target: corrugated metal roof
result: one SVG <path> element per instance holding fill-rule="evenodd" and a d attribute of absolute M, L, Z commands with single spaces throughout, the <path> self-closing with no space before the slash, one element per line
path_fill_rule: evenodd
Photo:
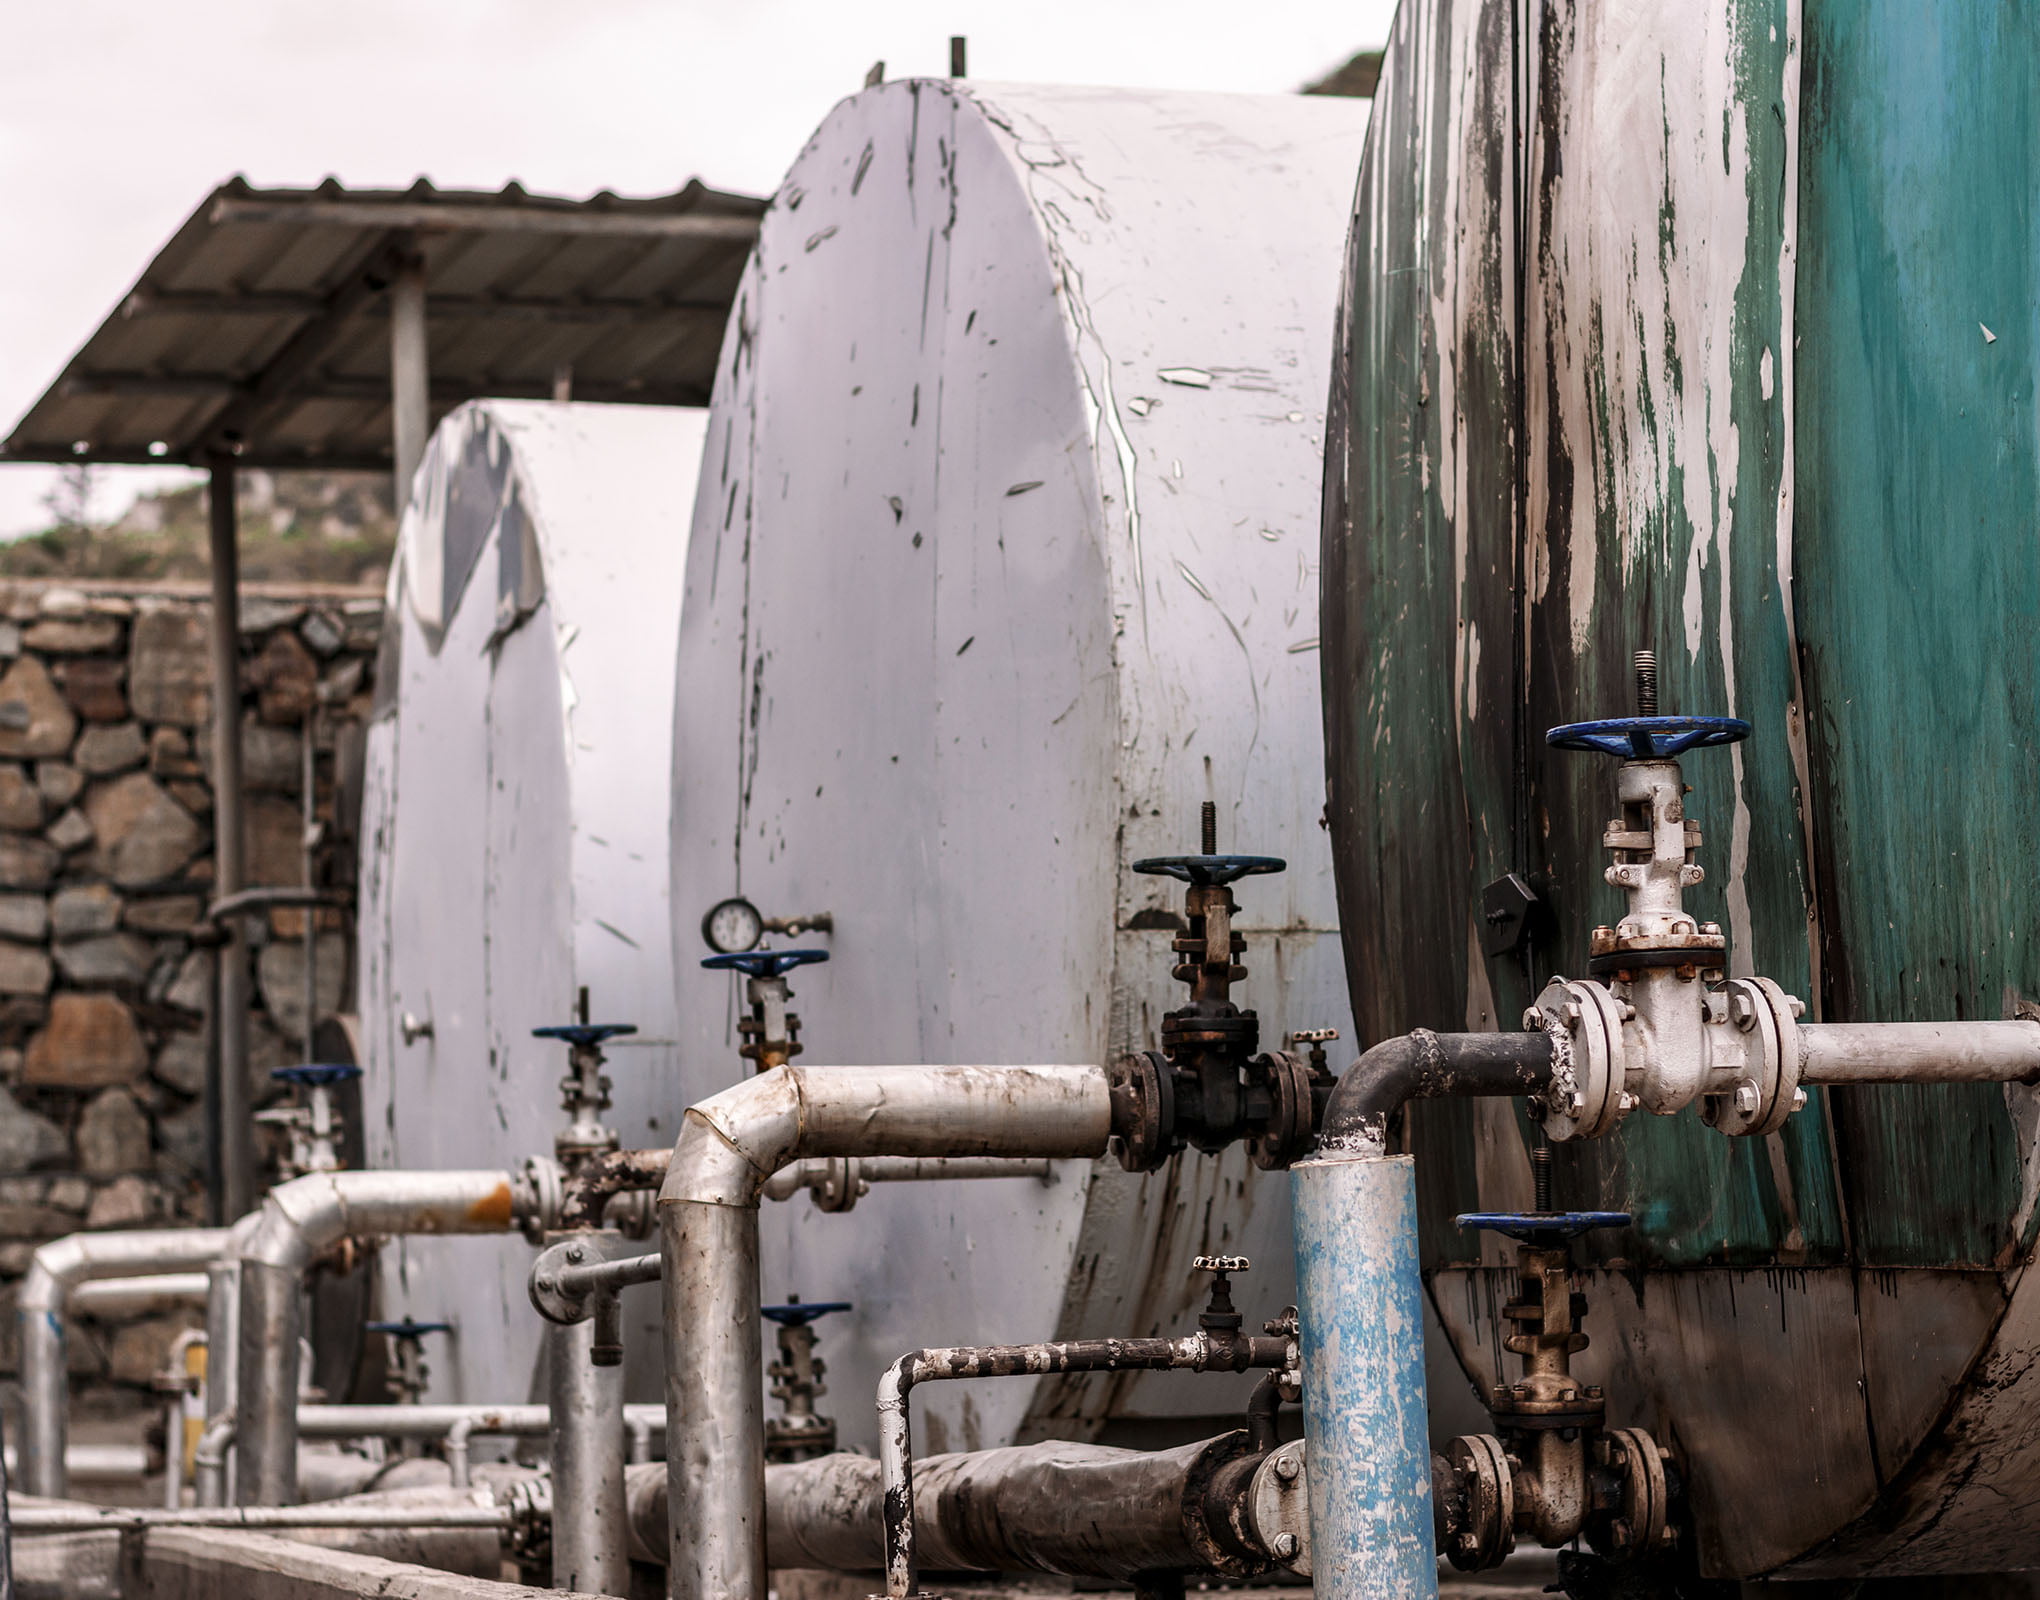
<path fill-rule="evenodd" d="M 169 240 L 124 299 L 0 446 L 0 460 L 84 462 L 199 462 L 227 450 L 248 466 L 387 469 L 391 463 L 388 284 L 403 261 L 422 256 L 426 280 L 433 420 L 471 397 L 549 397 L 558 374 L 569 373 L 576 400 L 706 405 L 729 307 L 767 202 L 692 184 L 659 199 L 624 199 L 605 193 L 580 201 L 527 194 L 515 184 L 499 192 L 439 190 L 422 180 L 407 190 L 256 190 L 238 177 L 214 191 Z"/>

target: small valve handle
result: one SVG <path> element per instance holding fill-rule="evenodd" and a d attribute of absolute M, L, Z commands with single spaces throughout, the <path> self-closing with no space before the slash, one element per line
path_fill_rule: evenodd
<path fill-rule="evenodd" d="M 273 1068 L 269 1074 L 273 1080 L 309 1087 L 329 1087 L 358 1078 L 363 1074 L 360 1066 L 350 1063 L 306 1063 Z"/>
<path fill-rule="evenodd" d="M 1286 871 L 1286 861 L 1280 858 L 1246 855 L 1226 855 L 1204 854 L 1147 858 L 1134 861 L 1131 870 L 1140 874 L 1170 876 L 1194 887 L 1212 887 L 1226 885 L 1246 876 Z"/>
<path fill-rule="evenodd" d="M 1605 754 L 1631 760 L 1666 760 L 1690 749 L 1722 746 L 1748 739 L 1753 726 L 1743 719 L 1727 717 L 1639 716 L 1566 724 L 1547 730 L 1547 743 L 1554 748 Z"/>
<path fill-rule="evenodd" d="M 408 1316 L 400 1320 L 392 1321 L 385 1320 L 370 1321 L 363 1324 L 364 1330 L 373 1333 L 379 1333 L 403 1339 L 416 1339 L 426 1334 L 449 1333 L 453 1331 L 453 1324 L 446 1321 L 417 1321 Z"/>
<path fill-rule="evenodd" d="M 540 1027 L 532 1030 L 533 1037 L 562 1040 L 576 1047 L 598 1046 L 612 1037 L 634 1034 L 638 1028 L 632 1024 L 596 1024 L 578 1023 Z"/>
<path fill-rule="evenodd" d="M 1248 1271 L 1251 1266 L 1250 1259 L 1244 1256 L 1206 1256 L 1200 1255 L 1193 1260 L 1193 1269 L 1212 1273 L 1221 1277 L 1231 1273 Z"/>
<path fill-rule="evenodd" d="M 724 969 L 740 971 L 753 978 L 778 977 L 798 966 L 829 961 L 829 951 L 814 949 L 790 950 L 753 950 L 722 954 L 703 959 L 700 965 L 708 969 Z"/>
<path fill-rule="evenodd" d="M 1629 1227 L 1633 1220 L 1627 1212 L 1554 1211 L 1522 1213 L 1467 1213 L 1455 1217 L 1456 1225 L 1462 1229 L 1491 1230 L 1526 1244 L 1547 1246 L 1556 1244 L 1594 1230 Z"/>
<path fill-rule="evenodd" d="M 827 1314 L 854 1309 L 851 1302 L 795 1302 L 761 1307 L 761 1314 L 765 1319 L 785 1327 L 803 1327 Z"/>

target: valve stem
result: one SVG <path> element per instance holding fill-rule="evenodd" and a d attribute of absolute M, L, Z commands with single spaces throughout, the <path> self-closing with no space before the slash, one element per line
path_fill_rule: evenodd
<path fill-rule="evenodd" d="M 1207 856 L 1216 855 L 1216 802 L 1206 801 L 1201 805 L 1201 853 Z"/>
<path fill-rule="evenodd" d="M 1548 1138 L 1540 1126 L 1529 1153 L 1534 1182 L 1534 1211 L 1547 1214 L 1552 1208 L 1551 1186 L 1552 1170 L 1552 1152 Z"/>
<path fill-rule="evenodd" d="M 1638 715 L 1646 717 L 1658 716 L 1658 693 L 1657 662 L 1654 650 L 1645 649 L 1634 652 L 1634 664 Z"/>

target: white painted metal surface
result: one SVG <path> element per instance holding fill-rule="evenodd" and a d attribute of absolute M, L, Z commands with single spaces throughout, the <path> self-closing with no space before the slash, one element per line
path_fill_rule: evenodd
<path fill-rule="evenodd" d="M 699 918 L 713 901 L 741 890 L 769 915 L 833 912 L 832 963 L 792 974 L 810 1062 L 1100 1062 L 1154 1042 L 1181 989 L 1168 976 L 1178 886 L 1127 871 L 1135 857 L 1195 850 L 1198 803 L 1219 803 L 1219 848 L 1286 855 L 1290 872 L 1241 885 L 1248 983 L 1267 1049 L 1293 1028 L 1350 1027 L 1325 834 L 1316 634 L 1320 461 L 1336 281 L 1366 107 L 1351 103 L 904 81 L 862 93 L 835 109 L 795 164 L 768 216 L 724 346 L 695 516 L 679 651 L 672 822 L 682 1079 L 690 1099 L 736 1080 L 740 981 L 699 970 Z M 856 1302 L 820 1326 L 833 1413 L 847 1443 L 871 1446 L 877 1372 L 911 1346 L 1183 1330 L 1202 1299 L 1190 1263 L 1204 1249 L 1255 1256 L 1242 1304 L 1265 1317 L 1292 1300 L 1285 1184 L 1232 1152 L 1141 1178 L 1065 1162 L 1053 1180 L 884 1186 L 838 1217 L 796 1200 L 765 1213 L 764 1294 Z M 920 1419 L 923 1449 L 972 1448 L 1124 1418 L 1226 1413 L 1244 1404 L 1248 1380 L 1155 1375 L 943 1386 Z"/>
<path fill-rule="evenodd" d="M 529 1037 L 532 1027 L 570 1021 L 578 987 L 590 988 L 593 1020 L 636 1023 L 639 1032 L 608 1047 L 616 1103 L 607 1117 L 629 1146 L 668 1143 L 677 1124 L 666 800 L 681 573 L 706 413 L 662 408 L 491 402 L 460 408 L 435 432 L 401 536 L 388 628 L 398 631 L 393 706 L 371 727 L 363 827 L 361 988 L 369 1165 L 431 1169 L 510 1164 L 553 1149 L 565 1048 Z M 541 1326 L 526 1298 L 530 1247 L 514 1238 L 395 1242 L 383 1252 L 386 1315 L 457 1321 L 457 1333 L 428 1347 L 432 1399 L 496 1402 L 543 1397 L 535 1376 Z M 645 1395 L 658 1394 L 656 1297 L 637 1291 L 627 1300 Z M 431 1028 L 406 1034 L 406 1016 Z"/>

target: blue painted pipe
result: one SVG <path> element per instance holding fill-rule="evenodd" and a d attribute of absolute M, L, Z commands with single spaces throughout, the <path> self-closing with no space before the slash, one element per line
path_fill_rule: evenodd
<path fill-rule="evenodd" d="M 1314 1593 L 1318 1600 L 1433 1600 L 1438 1595 L 1413 1159 L 1408 1156 L 1337 1153 L 1306 1160 L 1291 1168 Z"/>

